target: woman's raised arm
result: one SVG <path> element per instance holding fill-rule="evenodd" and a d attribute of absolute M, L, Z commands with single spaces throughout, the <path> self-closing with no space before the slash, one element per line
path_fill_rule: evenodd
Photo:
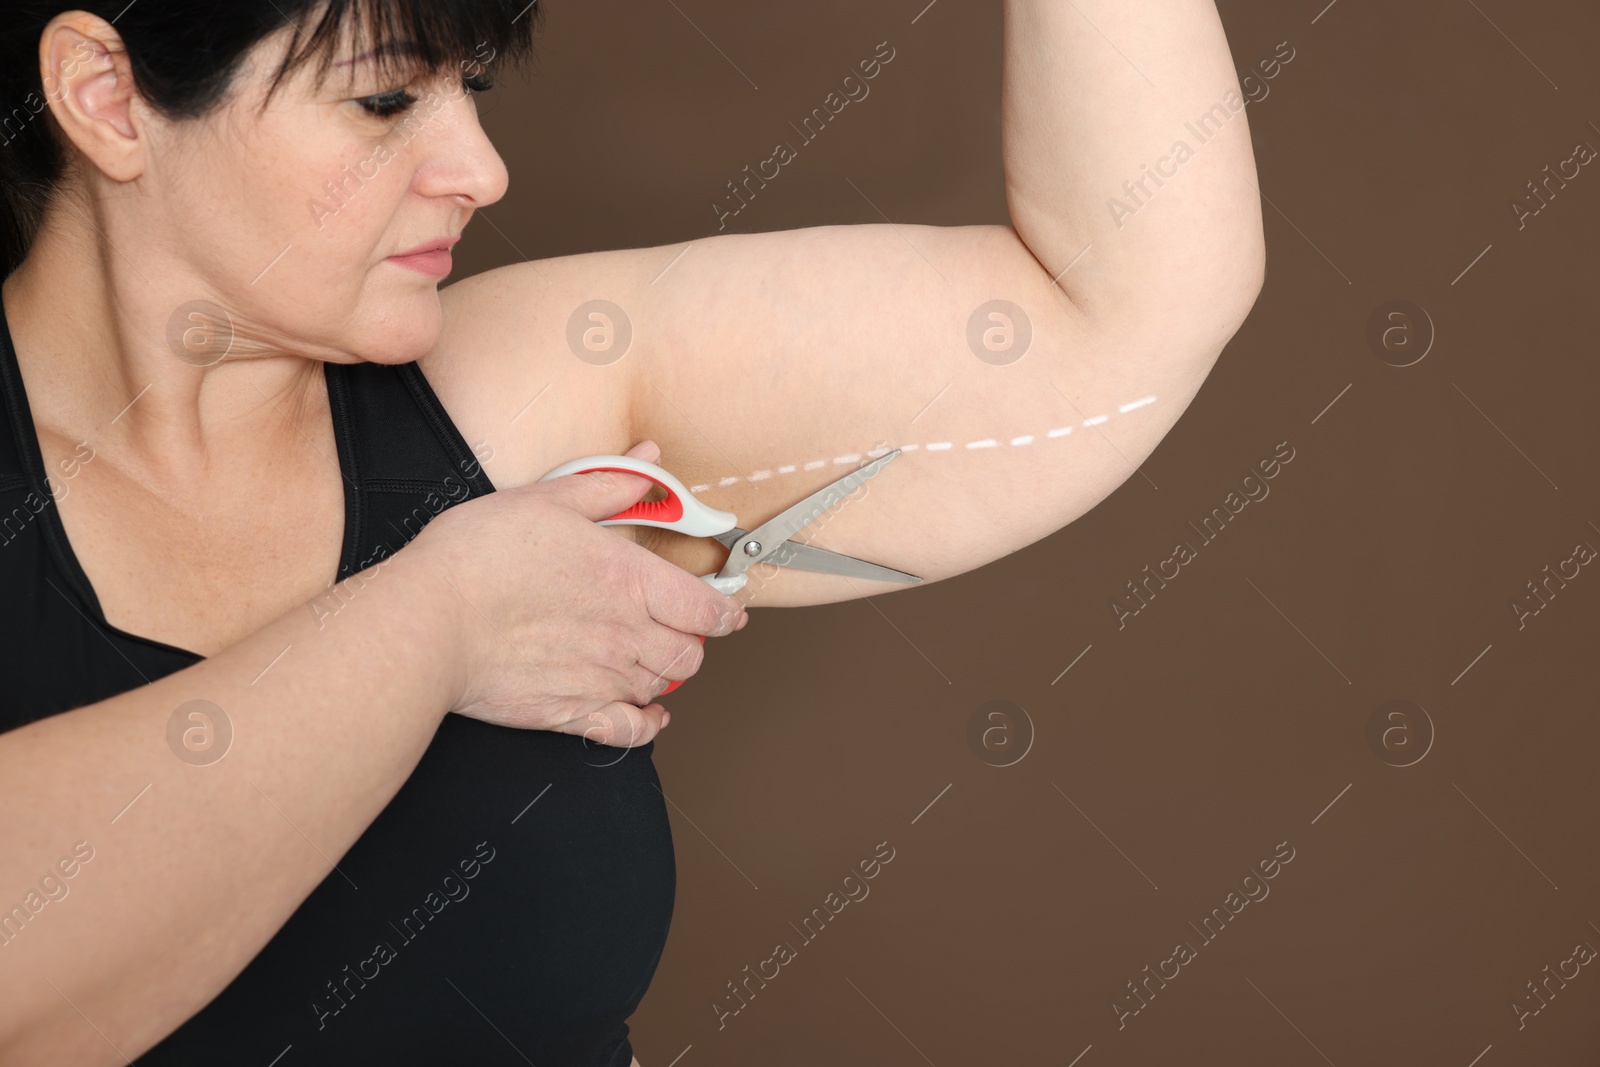
<path fill-rule="evenodd" d="M 749 529 L 854 466 L 894 446 L 906 452 L 872 481 L 863 502 L 845 506 L 814 530 L 814 543 L 934 580 L 994 561 L 1068 524 L 1129 478 L 1183 412 L 1260 291 L 1264 268 L 1262 225 L 1249 132 L 1228 46 L 1212 0 L 1010 0 L 1005 4 L 1004 167 L 1013 226 L 942 227 L 886 223 L 711 237 L 682 246 L 565 257 L 488 272 L 451 288 L 452 346 L 483 359 L 483 396 L 464 399 L 464 408 L 503 406 L 499 428 L 558 375 L 564 390 L 591 379 L 628 398 L 632 434 L 660 442 L 665 464 L 711 506 L 735 512 Z M 844 599 L 905 587 L 786 570 L 743 595 L 753 605 L 791 605 Z M 662 534 L 651 547 L 698 574 L 715 569 L 727 551 L 714 542 Z M 625 329 L 632 335 L 626 359 L 577 368 L 572 344 L 605 343 Z M 504 460 L 496 483 L 540 476 Z"/>

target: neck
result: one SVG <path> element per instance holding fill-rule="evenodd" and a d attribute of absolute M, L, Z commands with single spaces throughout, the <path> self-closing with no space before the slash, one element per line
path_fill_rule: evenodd
<path fill-rule="evenodd" d="M 320 361 L 239 338 L 227 356 L 206 367 L 180 357 L 169 342 L 169 328 L 183 317 L 179 308 L 197 299 L 223 303 L 181 264 L 164 262 L 158 250 L 126 247 L 106 235 L 110 227 L 79 201 L 58 198 L 24 262 L 4 282 L 0 295 L 37 427 L 72 441 L 88 441 L 97 449 L 150 472 L 185 477 L 203 471 L 209 457 L 226 452 L 237 459 L 261 449 L 304 447 L 304 426 L 322 415 L 325 406 Z"/>

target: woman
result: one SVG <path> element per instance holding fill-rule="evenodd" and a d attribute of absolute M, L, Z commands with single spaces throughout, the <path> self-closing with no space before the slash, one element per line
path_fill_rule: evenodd
<path fill-rule="evenodd" d="M 488 0 L 147 0 L 21 0 L 0 30 L 0 167 L 7 200 L 0 373 L 0 817 L 0 963 L 0 1063 L 633 1063 L 625 1020 L 643 997 L 665 942 L 675 881 L 667 816 L 649 753 L 668 714 L 653 698 L 700 666 L 702 641 L 744 625 L 744 607 L 816 604 L 899 588 L 789 570 L 725 598 L 699 580 L 725 553 L 714 541 L 594 525 L 639 499 L 648 484 L 625 474 L 537 479 L 575 456 L 621 452 L 663 462 L 709 502 L 756 524 L 886 446 L 906 449 L 864 499 L 828 517 L 828 546 L 934 580 L 973 569 L 1061 528 L 1123 482 L 1178 418 L 1258 293 L 1264 261 L 1249 134 L 1212 0 L 1007 0 L 1003 153 L 1014 226 L 858 226 L 705 238 L 663 274 L 678 249 L 623 250 L 511 266 L 437 289 L 472 212 L 504 195 L 508 174 L 478 123 L 471 94 L 528 51 L 538 7 Z M 1207 135 L 1164 169 L 1190 120 Z"/>

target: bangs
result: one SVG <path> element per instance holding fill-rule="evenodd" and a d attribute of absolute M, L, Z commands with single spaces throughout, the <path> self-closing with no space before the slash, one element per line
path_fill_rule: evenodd
<path fill-rule="evenodd" d="M 292 24 L 296 32 L 266 96 L 271 97 L 283 80 L 307 62 L 314 61 L 316 82 L 320 86 L 334 65 L 339 51 L 348 45 L 353 58 L 372 53 L 374 67 L 383 77 L 398 79 L 449 69 L 474 62 L 485 68 L 505 64 L 521 67 L 532 59 L 535 23 L 541 20 L 542 6 L 535 0 L 330 0 L 304 10 Z"/>

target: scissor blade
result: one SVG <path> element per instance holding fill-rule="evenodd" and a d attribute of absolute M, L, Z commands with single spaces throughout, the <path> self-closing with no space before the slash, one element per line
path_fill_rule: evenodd
<path fill-rule="evenodd" d="M 730 546 L 731 552 L 718 577 L 730 577 L 744 572 L 752 565 L 774 554 L 795 534 L 835 506 L 858 486 L 881 471 L 884 466 L 900 454 L 901 449 L 896 449 L 860 467 L 793 505 Z M 744 547 L 751 542 L 759 543 L 761 549 L 753 554 L 747 554 Z"/>
<path fill-rule="evenodd" d="M 917 583 L 923 581 L 920 577 L 821 548 L 790 541 L 764 558 L 763 562 L 798 570 L 835 574 L 866 579 L 907 583 Z M 731 550 L 749 538 L 750 532 L 736 528 L 731 531 L 713 536 Z"/>

